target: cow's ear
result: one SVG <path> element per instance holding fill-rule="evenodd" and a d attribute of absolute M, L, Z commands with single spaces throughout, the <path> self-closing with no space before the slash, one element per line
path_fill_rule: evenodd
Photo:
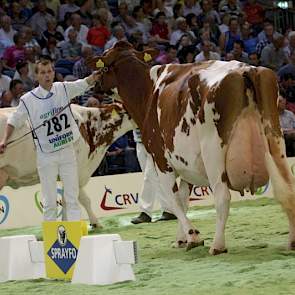
<path fill-rule="evenodd" d="M 104 57 L 100 56 L 95 56 L 93 57 L 87 58 L 86 60 L 86 64 L 90 69 L 95 70 L 99 70 L 97 69 L 102 68 L 106 66 L 106 62 Z"/>
<path fill-rule="evenodd" d="M 137 57 L 138 58 L 143 61 L 147 63 L 149 63 L 153 61 L 159 54 L 159 49 L 149 48 L 141 52 L 136 51 L 135 53 Z"/>

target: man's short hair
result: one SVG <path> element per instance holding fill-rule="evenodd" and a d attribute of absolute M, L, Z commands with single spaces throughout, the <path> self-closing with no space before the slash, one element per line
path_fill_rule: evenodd
<path fill-rule="evenodd" d="M 47 64 L 51 64 L 53 69 L 54 67 L 53 62 L 51 60 L 44 58 L 42 58 L 40 59 L 35 62 L 36 66 L 35 69 L 35 73 L 37 74 L 39 70 L 39 66 L 40 64 L 44 66 L 49 65 Z"/>

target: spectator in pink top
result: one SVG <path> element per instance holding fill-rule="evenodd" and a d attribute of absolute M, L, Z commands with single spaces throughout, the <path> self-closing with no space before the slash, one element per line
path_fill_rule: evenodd
<path fill-rule="evenodd" d="M 25 46 L 25 41 L 24 34 L 22 33 L 17 33 L 14 37 L 14 41 L 15 45 L 12 46 L 7 48 L 4 52 L 3 57 L 3 61 L 4 69 L 9 70 L 15 70 L 16 63 L 20 60 L 24 60 L 25 56 L 25 49 L 24 44 Z"/>

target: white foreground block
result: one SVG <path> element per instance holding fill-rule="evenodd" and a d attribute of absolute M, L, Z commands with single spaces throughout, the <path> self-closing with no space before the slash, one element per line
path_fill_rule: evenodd
<path fill-rule="evenodd" d="M 120 260 L 118 257 L 121 249 L 116 249 L 116 243 L 121 242 L 121 237 L 117 234 L 101 234 L 103 235 L 84 236 L 81 238 L 79 250 L 72 279 L 72 283 L 90 284 L 93 285 L 103 285 L 126 281 L 135 280 L 135 278 L 132 267 L 130 263 L 120 263 L 123 261 L 129 262 L 130 261 L 135 261 L 135 259 L 130 259 L 130 253 L 129 249 L 126 257 Z M 133 241 L 131 245 L 129 246 L 134 247 Z M 126 247 L 125 243 L 124 247 Z"/>
<path fill-rule="evenodd" d="M 40 246 L 42 242 L 37 242 L 35 235 L 21 235 L 17 236 L 0 237 L 0 282 L 4 282 L 10 280 L 25 280 L 30 279 L 45 278 L 45 271 L 44 258 L 43 261 L 34 261 L 34 257 L 38 256 L 40 260 L 41 254 L 35 251 L 42 252 L 44 257 L 43 243 L 41 247 Z"/>

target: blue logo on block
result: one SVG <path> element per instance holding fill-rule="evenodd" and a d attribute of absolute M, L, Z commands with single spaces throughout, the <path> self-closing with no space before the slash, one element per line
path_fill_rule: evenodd
<path fill-rule="evenodd" d="M 52 246 L 47 253 L 47 254 L 60 269 L 66 274 L 71 267 L 75 262 L 77 257 L 78 251 L 78 249 L 67 239 L 65 244 L 61 245 L 60 241 L 56 240 L 54 244 Z"/>

